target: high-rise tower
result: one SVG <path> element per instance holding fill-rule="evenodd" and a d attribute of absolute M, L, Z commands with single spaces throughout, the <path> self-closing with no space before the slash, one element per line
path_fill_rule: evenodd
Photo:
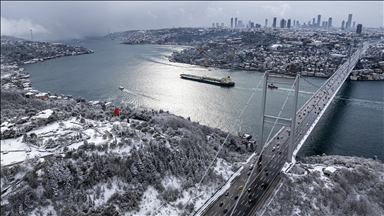
<path fill-rule="evenodd" d="M 314 22 L 316 22 L 315 19 L 316 18 L 313 18 L 312 27 L 315 27 L 316 25 L 316 23 Z"/>
<path fill-rule="evenodd" d="M 286 28 L 286 20 L 284 19 L 282 19 L 280 23 L 280 28 Z"/>
<path fill-rule="evenodd" d="M 287 28 L 290 28 L 291 26 L 291 19 L 288 19 L 287 24 Z"/>
<path fill-rule="evenodd" d="M 349 14 L 348 17 L 348 19 L 346 27 L 347 29 L 351 27 L 352 21 L 352 14 Z"/>
<path fill-rule="evenodd" d="M 362 32 L 362 24 L 358 24 L 357 27 L 356 32 L 357 34 L 361 34 Z"/>
<path fill-rule="evenodd" d="M 232 29 L 233 27 L 233 16 L 231 19 L 231 24 L 230 25 Z"/>
<path fill-rule="evenodd" d="M 237 16 L 235 19 L 235 28 L 237 28 Z"/>
<path fill-rule="evenodd" d="M 275 16 L 273 19 L 273 26 L 271 27 L 276 28 L 276 26 L 277 18 Z"/>
<path fill-rule="evenodd" d="M 321 17 L 321 15 L 318 15 L 317 20 L 317 27 L 320 27 Z"/>
<path fill-rule="evenodd" d="M 268 19 L 265 19 L 265 27 L 267 27 L 268 23 Z"/>
<path fill-rule="evenodd" d="M 342 22 L 341 29 L 344 30 L 345 21 L 343 20 Z"/>
<path fill-rule="evenodd" d="M 332 19 L 333 18 L 329 17 L 328 22 L 328 28 L 331 28 L 332 26 Z"/>

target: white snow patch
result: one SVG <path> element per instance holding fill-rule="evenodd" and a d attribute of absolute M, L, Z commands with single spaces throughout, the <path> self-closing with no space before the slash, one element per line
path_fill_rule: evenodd
<path fill-rule="evenodd" d="M 135 214 L 140 215 L 148 215 L 146 214 L 152 215 L 155 211 L 156 210 L 162 206 L 161 200 L 160 200 L 156 197 L 159 195 L 157 191 L 153 186 L 149 186 L 147 190 L 144 192 L 142 201 L 141 202 L 139 207 L 140 209 L 140 211 Z M 131 215 L 130 213 L 126 213 L 125 215 Z"/>

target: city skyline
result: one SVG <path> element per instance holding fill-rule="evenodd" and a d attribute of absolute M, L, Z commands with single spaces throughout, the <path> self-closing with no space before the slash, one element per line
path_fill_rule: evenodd
<path fill-rule="evenodd" d="M 352 23 L 361 24 L 365 27 L 383 27 L 383 2 L 344 2 L 223 2 L 115 2 L 15 2 L 1 1 L 1 34 L 25 38 L 29 38 L 31 29 L 36 40 L 75 38 L 81 38 L 88 35 L 108 35 L 108 28 L 112 32 L 141 29 L 145 30 L 178 27 L 211 27 L 212 23 L 224 23 L 224 27 L 230 27 L 230 21 L 232 17 L 242 21 L 244 27 L 250 22 L 264 26 L 265 19 L 272 20 L 276 17 L 278 22 L 282 19 L 296 21 L 291 24 L 292 27 L 298 20 L 301 25 L 315 18 L 317 23 L 317 17 L 321 14 L 321 20 L 326 21 L 332 16 L 332 26 L 340 27 L 343 20 L 348 21 L 348 14 L 353 14 Z M 270 28 L 273 23 L 267 24 Z M 338 8 L 343 8 L 341 13 Z"/>

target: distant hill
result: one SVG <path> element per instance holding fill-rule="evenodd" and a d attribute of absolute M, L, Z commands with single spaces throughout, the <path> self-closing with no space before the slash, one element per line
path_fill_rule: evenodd
<path fill-rule="evenodd" d="M 1 40 L 14 41 L 25 41 L 25 39 L 19 38 L 12 36 L 5 35 L 1 35 Z"/>

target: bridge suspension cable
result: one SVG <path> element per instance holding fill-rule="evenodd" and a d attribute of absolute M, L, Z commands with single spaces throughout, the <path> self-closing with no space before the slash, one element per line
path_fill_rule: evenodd
<path fill-rule="evenodd" d="M 319 88 L 324 84 L 327 80 L 326 80 L 320 84 L 318 85 L 315 84 L 311 82 L 305 78 L 301 76 L 299 77 L 301 78 L 309 84 L 314 87 Z"/>
<path fill-rule="evenodd" d="M 261 82 L 264 79 L 265 73 L 260 79 L 259 83 L 257 84 L 256 88 L 254 88 L 252 93 L 247 102 L 240 113 L 235 122 L 232 128 L 234 131 L 235 129 L 239 123 L 246 109 L 254 95 L 258 88 Z M 207 174 L 209 170 L 212 166 L 217 157 L 230 135 L 229 131 L 228 134 L 220 146 L 220 147 L 215 156 L 206 170 L 204 174 L 198 184 L 195 190 L 195 194 L 197 194 L 197 190 L 200 186 L 203 180 Z M 184 207 L 184 211 L 192 198 L 192 195 L 188 200 Z"/>
<path fill-rule="evenodd" d="M 291 87 L 291 88 L 287 96 L 283 105 L 280 110 L 278 115 L 273 125 L 260 153 L 259 154 L 258 158 L 255 161 L 253 165 L 253 167 L 256 167 L 259 160 L 263 152 L 266 145 L 269 140 L 272 133 L 281 115 L 293 89 L 299 77 L 298 76 L 295 80 L 295 81 Z M 252 176 L 255 169 L 252 169 L 250 174 L 247 179 L 247 180 L 244 185 L 244 190 L 241 191 L 240 195 L 235 204 L 230 215 L 231 216 L 232 216 L 245 190 L 251 177 Z M 295 117 L 296 116 L 292 117 L 295 118 Z"/>

